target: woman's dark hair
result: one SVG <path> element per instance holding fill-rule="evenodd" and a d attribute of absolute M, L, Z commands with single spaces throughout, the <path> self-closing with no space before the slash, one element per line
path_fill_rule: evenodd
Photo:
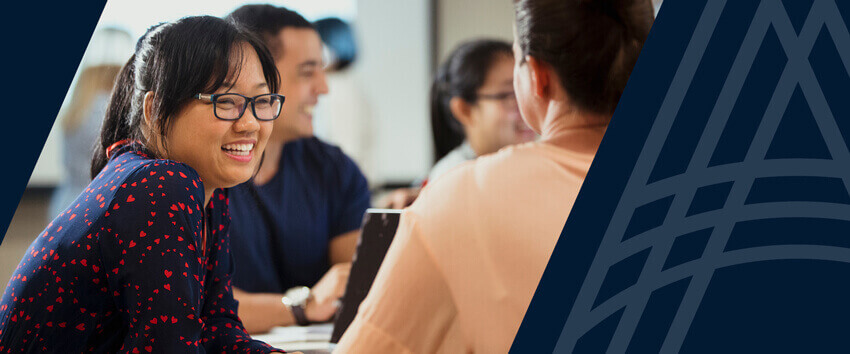
<path fill-rule="evenodd" d="M 185 105 L 198 93 L 213 93 L 229 80 L 235 81 L 242 68 L 241 42 L 251 46 L 258 56 L 270 92 L 278 92 L 279 76 L 272 57 L 265 45 L 253 35 L 220 18 L 207 16 L 185 18 L 151 27 L 137 42 L 135 52 L 121 70 L 116 80 L 106 112 L 99 140 L 96 144 L 91 166 L 91 177 L 95 177 L 107 163 L 106 149 L 117 142 L 127 139 L 146 142 L 142 133 L 144 98 L 147 92 L 153 92 L 151 132 L 166 137 L 174 118 Z"/>
<path fill-rule="evenodd" d="M 343 70 L 351 65 L 356 60 L 357 54 L 357 48 L 353 31 L 350 25 L 338 18 L 332 17 L 317 20 L 314 25 L 322 40 L 327 46 L 334 53 L 336 58 L 335 63 L 325 63 L 333 65 L 334 70 Z"/>
<path fill-rule="evenodd" d="M 506 42 L 497 40 L 475 40 L 463 43 L 451 52 L 449 56 L 440 66 L 431 87 L 431 122 L 434 145 L 434 161 L 437 162 L 464 141 L 465 135 L 463 128 L 451 112 L 450 102 L 453 97 L 459 97 L 470 103 L 476 102 L 478 91 L 485 82 L 488 73 L 496 60 L 500 56 L 507 56 L 512 58 L 512 46 Z"/>
<path fill-rule="evenodd" d="M 614 111 L 653 22 L 653 8 L 650 0 L 515 0 L 517 41 L 523 56 L 531 56 L 552 66 L 560 78 L 560 82 L 573 102 L 579 109 L 598 114 L 612 115 Z"/>

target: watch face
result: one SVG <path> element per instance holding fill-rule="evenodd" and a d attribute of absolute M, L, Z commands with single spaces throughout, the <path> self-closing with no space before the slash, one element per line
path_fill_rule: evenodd
<path fill-rule="evenodd" d="M 285 297 L 289 298 L 289 299 L 293 305 L 300 305 L 304 304 L 310 295 L 310 289 L 307 287 L 296 287 L 290 289 L 285 293 Z"/>

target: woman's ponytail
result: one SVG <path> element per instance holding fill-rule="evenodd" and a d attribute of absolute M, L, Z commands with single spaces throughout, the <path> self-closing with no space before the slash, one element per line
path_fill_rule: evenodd
<path fill-rule="evenodd" d="M 431 123 L 434 146 L 434 164 L 458 146 L 461 145 L 465 138 L 465 134 L 462 127 L 452 114 L 449 105 L 452 95 L 450 91 L 448 77 L 448 62 L 440 66 L 431 87 L 430 96 L 430 105 Z"/>

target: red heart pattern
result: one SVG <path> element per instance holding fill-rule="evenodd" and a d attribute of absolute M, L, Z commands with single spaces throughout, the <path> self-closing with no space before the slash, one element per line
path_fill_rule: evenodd
<path fill-rule="evenodd" d="M 229 224 L 226 191 L 216 190 L 205 211 L 201 201 L 205 199 L 201 181 L 190 167 L 173 161 L 154 159 L 131 143 L 120 148 L 102 171 L 95 177 L 75 204 L 57 217 L 36 239 L 16 270 L 0 302 L 0 351 L 20 352 L 20 347 L 45 352 L 83 352 L 94 351 L 147 353 L 196 351 L 199 345 L 212 352 L 237 351 L 266 353 L 274 349 L 265 344 L 250 340 L 235 312 L 236 306 L 229 283 L 231 264 L 227 228 Z M 215 232 L 203 238 L 204 218 Z M 60 348 L 56 342 L 44 338 L 63 338 Z M 148 178 L 160 180 L 158 185 L 148 183 Z M 174 270 L 174 264 L 183 265 L 179 271 Z M 118 343 L 113 347 L 103 347 L 109 343 Z M 38 346 L 29 346 L 35 340 Z"/>

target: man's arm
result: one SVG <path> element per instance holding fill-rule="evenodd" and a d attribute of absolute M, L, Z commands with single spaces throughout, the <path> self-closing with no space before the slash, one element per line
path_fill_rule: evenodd
<path fill-rule="evenodd" d="M 283 294 L 265 293 L 250 293 L 234 287 L 233 292 L 234 298 L 239 302 L 238 313 L 247 332 L 251 334 L 265 333 L 271 330 L 272 327 L 294 325 L 295 320 L 292 314 L 286 306 L 281 301 Z"/>
<path fill-rule="evenodd" d="M 354 256 L 361 231 L 360 228 L 352 231 L 341 234 L 332 238 L 329 247 L 329 258 L 331 265 L 351 262 Z"/>
<path fill-rule="evenodd" d="M 295 318 L 288 307 L 283 304 L 282 299 L 285 294 L 265 293 L 249 293 L 234 287 L 233 291 L 234 297 L 239 302 L 238 313 L 247 332 L 252 334 L 265 333 L 275 326 L 287 326 L 296 324 Z M 338 300 L 344 292 L 351 264 L 347 263 L 334 264 L 312 289 L 312 293 L 305 306 L 305 315 L 310 322 L 325 322 L 331 319 L 336 312 Z"/>

